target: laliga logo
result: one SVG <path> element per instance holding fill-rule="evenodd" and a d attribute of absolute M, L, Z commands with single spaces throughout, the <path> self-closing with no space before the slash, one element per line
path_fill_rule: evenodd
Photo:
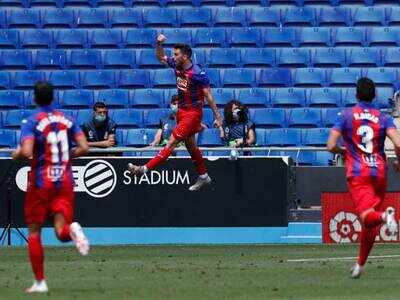
<path fill-rule="evenodd" d="M 117 181 L 117 176 L 115 170 L 111 164 L 103 160 L 95 160 L 90 162 L 85 166 L 72 166 L 73 179 L 75 183 L 74 190 L 76 192 L 85 192 L 91 196 L 97 198 L 102 198 L 108 196 L 115 188 Z M 31 167 L 24 167 L 19 169 L 16 175 L 16 183 L 19 189 L 25 192 L 27 191 L 28 173 Z"/>
<path fill-rule="evenodd" d="M 330 220 L 329 224 L 330 238 L 337 243 L 343 242 L 344 243 L 356 242 L 359 235 L 361 231 L 361 224 L 356 215 L 352 213 L 341 211 L 335 215 L 335 217 Z"/>

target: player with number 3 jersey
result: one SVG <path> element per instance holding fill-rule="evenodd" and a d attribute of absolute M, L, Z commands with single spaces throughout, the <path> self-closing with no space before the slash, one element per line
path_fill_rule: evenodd
<path fill-rule="evenodd" d="M 86 154 L 88 150 L 88 146 L 85 136 L 77 124 L 62 112 L 55 110 L 51 105 L 53 98 L 53 87 L 47 82 L 38 82 L 35 86 L 35 101 L 38 108 L 32 116 L 22 121 L 21 132 L 21 144 L 13 154 L 13 159 L 31 159 L 31 170 L 29 174 L 27 191 L 24 206 L 25 220 L 29 228 L 28 245 L 29 256 L 35 277 L 34 283 L 26 292 L 30 293 L 47 292 L 48 290 L 44 275 L 43 264 L 44 260 L 43 249 L 41 242 L 40 232 L 43 224 L 49 217 L 53 217 L 55 231 L 59 240 L 63 242 L 74 241 L 80 253 L 86 255 L 89 249 L 89 245 L 80 225 L 76 222 L 72 223 L 74 203 L 74 194 L 73 189 L 74 185 L 71 167 L 71 159 Z M 72 148 L 73 141 L 77 146 Z"/>
<path fill-rule="evenodd" d="M 331 153 L 345 154 L 346 175 L 349 192 L 357 213 L 362 223 L 362 230 L 360 238 L 360 249 L 357 263 L 353 266 L 351 276 L 356 279 L 362 274 L 366 261 L 374 243 L 380 225 L 386 223 L 391 234 L 395 234 L 397 230 L 394 208 L 389 207 L 384 210 L 382 206 L 386 191 L 387 183 L 387 164 L 384 146 L 386 135 L 390 138 L 395 146 L 398 158 L 400 153 L 400 137 L 391 117 L 381 112 L 372 102 L 375 97 L 375 85 L 373 81 L 367 78 L 360 78 L 357 83 L 357 96 L 358 104 L 341 112 L 336 123 L 332 129 L 327 144 L 327 148 Z M 341 137 L 343 141 L 344 149 L 338 144 Z M 397 160 L 394 165 L 397 171 L 399 165 Z"/>

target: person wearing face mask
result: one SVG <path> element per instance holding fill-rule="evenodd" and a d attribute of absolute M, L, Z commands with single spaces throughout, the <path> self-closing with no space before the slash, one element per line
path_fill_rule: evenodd
<path fill-rule="evenodd" d="M 400 90 L 396 91 L 391 99 L 389 99 L 389 104 L 390 102 L 391 108 L 390 113 L 393 119 L 393 122 L 396 127 L 398 132 L 400 133 Z M 389 138 L 386 138 L 385 143 L 385 153 L 386 151 L 388 155 L 394 152 L 394 146 L 392 142 Z"/>
<path fill-rule="evenodd" d="M 93 115 L 91 119 L 86 122 L 82 125 L 82 129 L 86 136 L 88 143 L 90 147 L 107 148 L 115 146 L 116 142 L 115 140 L 116 124 L 108 115 L 108 110 L 104 102 L 95 102 L 93 109 Z"/>
<path fill-rule="evenodd" d="M 224 121 L 223 125 L 220 129 L 220 136 L 228 146 L 237 148 L 240 147 L 245 147 L 254 146 L 256 141 L 255 136 L 255 127 L 254 123 L 249 120 L 248 115 L 248 110 L 246 106 L 239 101 L 235 100 L 232 100 L 225 105 L 224 112 Z"/>

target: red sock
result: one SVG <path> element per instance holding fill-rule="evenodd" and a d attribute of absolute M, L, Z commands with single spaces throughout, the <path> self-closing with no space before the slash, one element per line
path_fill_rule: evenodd
<path fill-rule="evenodd" d="M 364 221 L 364 226 L 367 228 L 372 228 L 383 223 L 382 216 L 382 212 L 371 211 L 365 216 Z"/>
<path fill-rule="evenodd" d="M 199 148 L 197 147 L 195 147 L 189 150 L 192 160 L 194 163 L 196 167 L 196 169 L 199 175 L 203 175 L 203 174 L 207 173 L 207 169 L 205 163 L 205 161 Z"/>
<path fill-rule="evenodd" d="M 30 260 L 32 268 L 33 271 L 35 275 L 35 279 L 39 281 L 44 279 L 44 257 L 43 248 L 41 242 L 41 238 L 39 234 L 30 234 L 28 237 L 28 248 Z"/>
<path fill-rule="evenodd" d="M 152 170 L 154 169 L 160 164 L 166 161 L 171 154 L 172 152 L 170 148 L 168 147 L 164 147 L 157 155 L 146 164 L 146 166 L 148 170 Z"/>
<path fill-rule="evenodd" d="M 367 228 L 363 226 L 363 228 L 361 232 L 360 241 L 360 246 L 359 253 L 358 262 L 362 267 L 366 262 L 369 254 L 374 244 L 376 236 L 378 232 L 379 226 L 376 226 L 372 228 Z"/>
<path fill-rule="evenodd" d="M 70 230 L 70 226 L 69 224 L 65 224 L 57 234 L 58 238 L 61 242 L 67 242 L 71 241 Z"/>

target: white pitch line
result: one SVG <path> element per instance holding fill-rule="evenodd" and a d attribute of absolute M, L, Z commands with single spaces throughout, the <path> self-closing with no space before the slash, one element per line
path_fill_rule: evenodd
<path fill-rule="evenodd" d="M 297 259 L 292 259 L 286 261 L 288 262 L 310 262 L 329 261 L 341 261 L 354 260 L 358 258 L 356 257 L 333 257 L 329 258 L 317 258 Z M 381 256 L 369 256 L 368 259 L 383 259 L 396 258 L 400 258 L 400 255 L 383 255 Z"/>

